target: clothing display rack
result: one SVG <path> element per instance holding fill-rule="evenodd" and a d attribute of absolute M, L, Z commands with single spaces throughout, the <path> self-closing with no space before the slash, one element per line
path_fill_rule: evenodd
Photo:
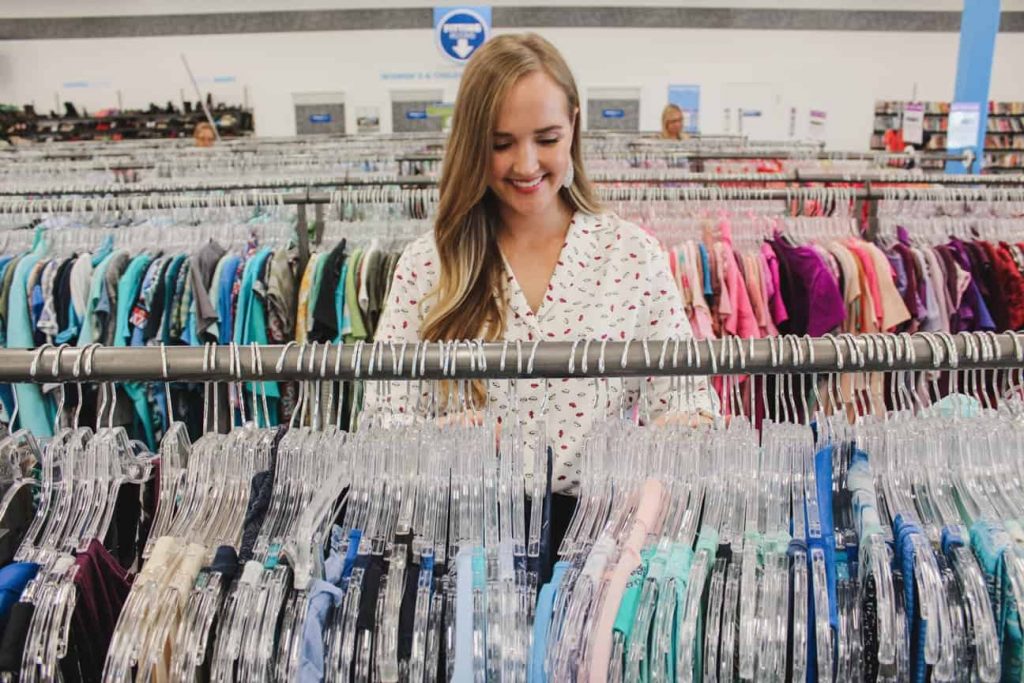
<path fill-rule="evenodd" d="M 688 187 L 647 185 L 636 187 L 597 187 L 599 198 L 606 200 L 663 201 L 718 201 L 739 200 L 762 201 L 788 200 L 792 201 L 821 199 L 828 202 L 877 199 L 885 200 L 970 201 L 1021 201 L 1024 197 L 1024 189 L 1011 185 L 1004 187 L 959 187 L 797 187 L 769 188 L 734 186 L 700 186 Z M 0 199 L 0 215 L 34 215 L 44 213 L 65 213 L 81 211 L 151 210 L 197 207 L 266 206 L 304 204 L 330 204 L 344 191 L 331 193 L 307 191 L 294 193 L 265 192 L 212 194 L 157 194 L 135 196 L 129 192 L 121 194 L 112 191 L 109 196 L 84 196 L 12 198 Z M 380 200 L 400 201 L 404 198 L 420 195 L 437 198 L 437 187 L 401 187 L 386 183 L 366 185 L 366 189 L 378 188 L 384 192 L 373 195 Z M 352 185 L 352 191 L 358 192 L 362 185 Z"/>
<path fill-rule="evenodd" d="M 824 183 L 847 184 L 875 183 L 881 185 L 940 185 L 1013 186 L 1024 185 L 1024 175 L 979 175 L 909 174 L 889 171 L 867 172 L 801 172 L 774 174 L 748 174 L 671 172 L 638 170 L 633 172 L 596 173 L 589 179 L 596 185 L 631 184 L 689 184 L 708 185 L 732 183 L 745 184 L 777 184 Z M 81 196 L 97 194 L 116 196 L 132 194 L 152 194 L 176 192 L 215 192 L 245 190 L 267 190 L 293 188 L 366 187 L 437 187 L 437 177 L 401 176 L 393 178 L 357 178 L 338 176 L 333 177 L 267 180 L 261 179 L 229 181 L 214 181 L 207 183 L 190 181 L 120 185 L 96 185 L 76 184 L 69 186 L 40 187 L 30 190 L 0 189 L 0 196 L 48 196 L 71 195 Z"/>
<path fill-rule="evenodd" d="M 526 343 L 426 342 L 414 345 L 388 343 L 312 344 L 277 346 L 236 346 L 110 348 L 62 348 L 49 345 L 35 349 L 0 349 L 0 382 L 242 381 L 267 380 L 361 380 L 582 378 L 659 376 L 758 375 L 850 372 L 1003 369 L 1024 365 L 1024 333 L 998 333 L 843 335 L 831 337 L 779 337 L 764 339 L 669 340 L 610 342 L 595 340 Z"/>
<path fill-rule="evenodd" d="M 249 158 L 184 175 L 100 188 L 75 171 L 53 174 L 52 195 L 0 198 L 0 272 L 10 276 L 0 361 L 0 402 L 11 424 L 0 450 L 0 585 L 14 602 L 7 624 L 0 601 L 0 673 L 24 681 L 63 680 L 330 681 L 530 681 L 759 680 L 1017 680 L 1021 599 L 1024 501 L 1011 482 L 1019 480 L 1024 386 L 1024 335 L 961 317 L 959 306 L 984 307 L 980 287 L 1024 290 L 1024 270 L 1014 264 L 1024 188 L 1015 178 L 925 176 L 879 169 L 794 167 L 779 174 L 694 174 L 671 168 L 616 168 L 620 155 L 648 153 L 624 135 L 589 140 L 610 162 L 593 173 L 597 194 L 613 212 L 659 238 L 648 250 L 673 268 L 662 289 L 678 286 L 695 336 L 679 340 L 595 325 L 597 339 L 533 342 L 400 342 L 385 303 L 416 305 L 414 249 L 439 197 L 435 179 L 392 174 L 403 142 L 340 151 L 306 160 L 340 162 L 328 171 L 269 179 L 241 174 Z M 1001 281 L 951 252 L 987 241 Z M 258 174 L 303 157 L 283 143 L 284 154 L 253 153 Z M 809 264 L 819 270 L 771 275 L 770 265 Z M 1012 331 L 1024 306 L 992 313 Z M 541 332 L 543 338 L 572 338 L 574 323 Z M 944 296 L 959 293 L 933 313 L 923 292 Z M 790 159 L 817 158 L 818 149 L 793 145 Z M 918 272 L 911 258 L 950 256 Z M 163 163 L 164 149 L 126 163 Z M 855 187 L 773 186 L 821 182 Z M 786 319 L 763 309 L 783 302 Z"/>
<path fill-rule="evenodd" d="M 155 454 L 137 450 L 116 427 L 81 427 L 77 417 L 43 449 L 23 430 L 0 439 L 0 448 L 18 455 L 4 501 L 23 492 L 18 508 L 0 507 L 0 522 L 16 540 L 0 576 L 11 597 L 0 672 L 28 680 L 120 680 L 144 671 L 161 680 L 381 680 L 626 681 L 647 670 L 658 680 L 751 679 L 758 670 L 773 680 L 828 681 L 909 679 L 923 669 L 932 681 L 996 680 L 1020 675 L 1018 595 L 1011 586 L 1023 576 L 1017 490 L 1006 483 L 1021 467 L 1019 450 L 999 446 L 999 438 L 1018 443 L 1024 335 L 922 334 L 756 340 L 539 343 L 535 345 L 453 343 L 397 348 L 391 344 L 122 349 L 45 347 L 35 351 L 0 351 L 0 380 L 71 385 L 140 381 L 226 383 L 293 377 L 311 385 L 304 400 L 319 415 L 323 381 L 565 379 L 704 373 L 745 383 L 772 373 L 777 412 L 756 431 L 741 410 L 702 428 L 639 426 L 625 413 L 595 424 L 579 477 L 579 504 L 552 493 L 551 450 L 529 444 L 535 419 L 564 424 L 533 403 L 508 411 L 498 433 L 494 414 L 475 424 L 409 424 L 390 408 L 349 434 L 315 417 L 311 426 L 260 428 L 260 402 L 226 433 L 204 406 L 205 434 L 194 444 L 173 424 Z M 889 400 L 873 415 L 832 376 L 882 372 L 892 385 Z M 818 396 L 817 374 L 827 376 L 821 395 L 840 396 L 839 410 L 807 412 L 806 374 Z M 917 396 L 918 381 L 947 371 L 947 398 Z M 31 503 L 33 476 L 20 463 L 41 465 L 39 503 Z M 1005 391 L 994 397 L 983 378 L 1002 372 Z"/>

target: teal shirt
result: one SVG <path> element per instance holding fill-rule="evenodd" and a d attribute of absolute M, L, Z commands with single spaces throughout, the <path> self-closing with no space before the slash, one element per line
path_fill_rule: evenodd
<path fill-rule="evenodd" d="M 233 340 L 241 346 L 254 342 L 263 345 L 268 343 L 266 310 L 263 298 L 255 294 L 255 289 L 264 266 L 272 251 L 268 248 L 264 247 L 245 264 L 235 320 Z M 260 387 L 251 382 L 246 384 L 246 389 L 251 392 L 266 392 L 271 423 L 277 424 L 277 400 L 281 395 L 276 382 L 263 382 Z"/>
<path fill-rule="evenodd" d="M 33 348 L 34 344 L 30 316 L 27 287 L 27 283 L 30 273 L 45 253 L 45 244 L 42 239 L 42 230 L 37 230 L 32 252 L 20 261 L 15 269 L 9 296 L 7 327 L 7 348 Z M 20 426 L 30 431 L 38 438 L 51 437 L 53 432 L 53 411 L 38 385 L 34 384 L 19 383 L 14 385 L 18 404 L 18 418 Z"/>
<path fill-rule="evenodd" d="M 138 295 L 144 275 L 154 257 L 150 254 L 144 253 L 138 255 L 131 260 L 124 274 L 118 282 L 116 308 L 116 324 L 114 342 L 114 347 L 124 347 L 129 345 L 131 336 L 129 321 L 131 313 Z"/>

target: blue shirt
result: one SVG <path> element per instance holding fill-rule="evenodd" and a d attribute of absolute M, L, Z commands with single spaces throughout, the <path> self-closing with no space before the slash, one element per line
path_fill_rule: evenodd
<path fill-rule="evenodd" d="M 565 573 L 572 565 L 566 561 L 557 561 L 553 567 L 551 580 L 541 588 L 538 598 L 534 627 L 534 635 L 529 658 L 528 680 L 532 683 L 543 683 L 547 681 L 544 665 L 555 600 Z"/>
<path fill-rule="evenodd" d="M 220 320 L 218 342 L 225 345 L 232 342 L 234 326 L 234 312 L 232 304 L 232 292 L 238 267 L 242 260 L 240 256 L 233 255 L 227 257 L 222 268 L 220 282 L 216 284 L 220 290 L 218 298 L 218 316 Z"/>
<path fill-rule="evenodd" d="M 38 564 L 31 562 L 14 562 L 0 569 L 0 630 L 5 630 L 10 610 L 14 603 L 18 602 L 28 582 L 34 578 L 39 568 Z"/>
<path fill-rule="evenodd" d="M 323 639 L 323 633 L 329 609 L 340 605 L 344 594 L 339 587 L 341 582 L 344 560 L 337 552 L 332 551 L 325 564 L 325 580 L 317 579 L 312 580 L 309 587 L 308 607 L 305 621 L 303 625 L 301 649 L 299 655 L 299 667 L 298 680 L 303 683 L 324 681 L 325 672 L 325 651 Z"/>

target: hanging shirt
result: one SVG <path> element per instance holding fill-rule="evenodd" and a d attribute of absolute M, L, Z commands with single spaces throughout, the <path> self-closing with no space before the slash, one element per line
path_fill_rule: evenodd
<path fill-rule="evenodd" d="M 505 264 L 504 303 L 506 310 L 505 340 L 523 342 L 523 363 L 527 362 L 532 341 L 676 339 L 692 336 L 682 302 L 658 242 L 636 226 L 612 214 L 589 215 L 578 211 L 573 217 L 547 291 L 537 312 L 532 311 L 510 268 Z M 608 382 L 597 398 L 594 380 L 569 378 L 550 382 L 547 392 L 547 438 L 554 454 L 553 491 L 574 491 L 579 481 L 581 445 L 595 423 L 619 412 L 620 382 Z M 439 279 L 439 260 L 432 233 L 409 244 L 399 263 L 376 338 L 385 342 L 417 342 L 431 304 L 428 295 Z M 538 419 L 547 383 L 537 380 L 516 382 L 521 415 L 525 421 L 525 444 L 537 444 L 539 434 Z M 645 380 L 652 420 L 669 410 L 671 394 L 669 377 Z M 390 388 L 392 409 L 403 413 L 414 409 L 417 398 L 407 382 L 393 382 Z M 489 403 L 500 415 L 508 412 L 508 382 L 492 381 L 487 383 Z M 689 409 L 713 411 L 713 402 L 704 380 L 698 380 Z M 374 384 L 367 385 L 366 406 L 389 410 Z M 626 379 L 627 402 L 635 402 L 642 379 Z M 526 471 L 533 473 L 533 453 L 524 453 Z M 652 362 L 656 364 L 661 344 L 652 343 Z M 508 362 L 516 363 L 513 343 Z"/>
<path fill-rule="evenodd" d="M 219 290 L 217 302 L 217 306 L 219 321 L 219 344 L 228 344 L 232 339 L 234 324 L 234 309 L 232 305 L 232 290 L 235 280 L 236 273 L 241 262 L 241 257 L 234 255 L 228 255 L 222 265 L 220 280 L 218 284 Z"/>
<path fill-rule="evenodd" d="M 144 253 L 132 259 L 117 285 L 117 299 L 116 330 L 114 340 L 114 346 L 125 346 L 129 344 L 131 335 L 130 326 L 130 316 L 142 284 L 142 280 L 153 259 L 152 255 Z"/>
<path fill-rule="evenodd" d="M 788 292 L 787 309 L 790 315 L 785 327 L 780 326 L 780 331 L 793 334 L 819 336 L 832 331 L 845 321 L 846 308 L 836 280 L 818 253 L 809 247 L 793 247 L 780 238 L 771 241 L 771 247 L 775 249 L 778 259 L 785 262 L 791 275 L 792 282 L 787 283 Z"/>
<path fill-rule="evenodd" d="M 44 245 L 38 232 L 32 252 L 19 262 L 14 274 L 11 287 L 7 323 L 7 348 L 34 348 L 34 342 L 29 313 L 27 283 L 30 272 L 37 264 L 42 256 Z M 18 403 L 18 419 L 21 426 L 30 430 L 37 438 L 52 436 L 52 422 L 50 418 L 49 409 L 38 385 L 25 383 L 14 385 Z"/>
<path fill-rule="evenodd" d="M 217 312 L 211 301 L 209 292 L 215 271 L 226 250 L 215 242 L 210 240 L 190 256 L 190 272 L 193 293 L 196 310 L 196 321 L 197 335 L 202 339 L 209 327 L 218 321 Z"/>

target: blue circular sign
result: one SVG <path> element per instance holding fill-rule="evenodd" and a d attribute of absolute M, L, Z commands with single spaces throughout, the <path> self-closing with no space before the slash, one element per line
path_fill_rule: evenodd
<path fill-rule="evenodd" d="M 487 40 L 489 31 L 488 22 L 478 13 L 469 9 L 461 8 L 453 10 L 442 17 L 436 27 L 436 33 L 438 44 L 442 52 L 452 60 L 462 63 L 468 60 L 475 51 Z"/>

